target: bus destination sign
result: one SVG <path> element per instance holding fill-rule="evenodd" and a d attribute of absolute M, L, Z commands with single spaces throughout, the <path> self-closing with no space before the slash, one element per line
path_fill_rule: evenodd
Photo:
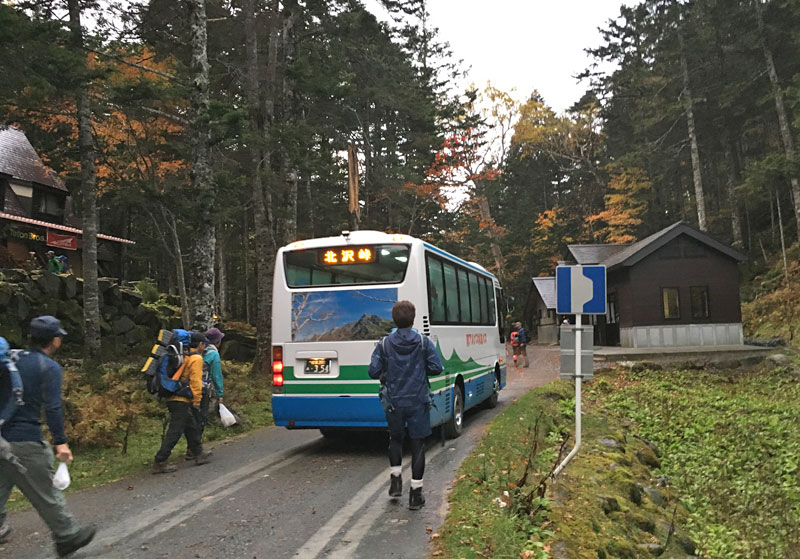
<path fill-rule="evenodd" d="M 374 247 L 337 247 L 335 248 L 323 249 L 319 251 L 319 260 L 322 265 L 341 265 L 371 263 L 376 260 L 376 252 Z"/>

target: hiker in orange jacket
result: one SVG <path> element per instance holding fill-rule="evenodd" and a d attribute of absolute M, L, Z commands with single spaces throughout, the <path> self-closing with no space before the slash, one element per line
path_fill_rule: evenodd
<path fill-rule="evenodd" d="M 167 473 L 175 471 L 176 467 L 167 463 L 172 450 L 182 435 L 186 437 L 188 448 L 198 466 L 208 462 L 210 453 L 203 451 L 200 411 L 202 396 L 202 380 L 203 354 L 206 344 L 206 336 L 201 332 L 192 332 L 190 342 L 190 352 L 184 359 L 180 376 L 181 380 L 188 383 L 192 393 L 192 399 L 181 396 L 172 396 L 167 399 L 167 407 L 170 413 L 170 421 L 161 446 L 155 457 L 153 468 L 153 474 Z"/>

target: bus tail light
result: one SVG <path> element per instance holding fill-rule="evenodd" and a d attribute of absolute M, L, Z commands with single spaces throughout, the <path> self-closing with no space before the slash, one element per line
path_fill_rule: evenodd
<path fill-rule="evenodd" d="M 272 363 L 273 381 L 272 383 L 274 387 L 282 387 L 284 383 L 283 370 L 284 365 L 283 363 L 282 346 L 273 346 L 272 351 Z"/>

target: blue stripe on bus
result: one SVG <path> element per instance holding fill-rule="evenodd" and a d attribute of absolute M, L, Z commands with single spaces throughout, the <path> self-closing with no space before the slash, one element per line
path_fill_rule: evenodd
<path fill-rule="evenodd" d="M 481 273 L 492 277 L 496 279 L 496 276 L 486 270 L 476 266 L 464 260 L 445 251 L 427 243 L 423 243 L 426 248 L 432 251 L 456 261 L 461 264 Z"/>

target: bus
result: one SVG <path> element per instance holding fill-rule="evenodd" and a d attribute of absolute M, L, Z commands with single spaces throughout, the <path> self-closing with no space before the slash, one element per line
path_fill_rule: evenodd
<path fill-rule="evenodd" d="M 387 428 L 385 415 L 378 396 L 379 382 L 367 376 L 371 355 L 379 340 L 394 328 L 390 310 L 398 300 L 409 300 L 416 305 L 415 329 L 429 337 L 441 355 L 444 373 L 429 378 L 433 405 L 430 411 L 432 427 L 442 425 L 448 438 L 458 437 L 463 430 L 464 411 L 480 405 L 496 407 L 500 390 L 506 385 L 505 338 L 501 311 L 502 289 L 496 277 L 478 264 L 464 260 L 413 236 L 372 231 L 344 231 L 340 236 L 297 241 L 278 250 L 274 272 L 272 318 L 272 410 L 275 424 L 292 429 L 318 429 L 327 437 L 346 430 Z"/>

